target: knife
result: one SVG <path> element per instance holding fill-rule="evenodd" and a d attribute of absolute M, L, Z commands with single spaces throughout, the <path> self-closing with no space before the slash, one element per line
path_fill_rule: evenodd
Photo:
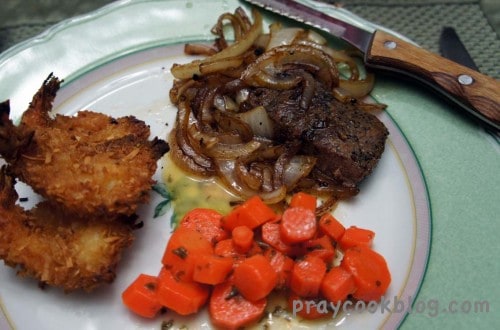
<path fill-rule="evenodd" d="M 457 33 L 453 27 L 444 27 L 442 30 L 439 41 L 440 51 L 441 55 L 446 58 L 479 72 L 479 70 L 475 63 L 462 42 L 459 37 Z"/>
<path fill-rule="evenodd" d="M 250 3 L 281 15 L 325 31 L 342 39 L 360 50 L 364 53 L 364 62 L 369 67 L 390 71 L 406 75 L 423 82 L 441 93 L 496 131 L 500 131 L 500 81 L 485 75 L 428 51 L 381 30 L 369 31 L 328 15 L 304 4 L 291 0 L 244 0 Z"/>

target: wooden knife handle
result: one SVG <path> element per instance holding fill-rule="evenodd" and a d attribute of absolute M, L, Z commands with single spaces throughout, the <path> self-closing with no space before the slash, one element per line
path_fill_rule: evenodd
<path fill-rule="evenodd" d="M 500 126 L 500 81 L 494 79 L 421 48 L 382 31 L 375 31 L 370 51 L 366 55 L 366 63 L 372 66 L 405 73 L 431 84 L 444 92 L 460 103 L 464 104 L 477 115 L 490 121 L 498 130 Z"/>

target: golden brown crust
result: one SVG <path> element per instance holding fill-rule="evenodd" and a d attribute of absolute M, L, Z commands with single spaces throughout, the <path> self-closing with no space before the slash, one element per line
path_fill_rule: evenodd
<path fill-rule="evenodd" d="M 157 168 L 157 161 L 168 149 L 167 143 L 158 139 L 148 140 L 151 131 L 145 123 L 132 116 L 115 119 L 106 115 L 89 111 L 78 112 L 76 116 L 57 115 L 52 119 L 49 114 L 60 81 L 54 77 L 49 77 L 34 97 L 28 109 L 23 115 L 19 126 L 13 126 L 9 119 L 2 116 L 0 127 L 0 152 L 10 165 L 10 170 L 13 175 L 32 187 L 34 191 L 74 212 L 88 213 L 133 215 L 139 204 L 147 203 L 149 196 L 149 192 L 153 183 L 151 179 Z M 1 139 L 2 135 L 9 137 L 3 144 Z M 13 145 L 12 139 L 22 141 Z"/>
<path fill-rule="evenodd" d="M 36 94 L 17 127 L 9 118 L 10 107 L 8 101 L 0 104 L 0 155 L 9 163 L 0 170 L 0 258 L 7 265 L 15 268 L 19 275 L 36 278 L 41 284 L 60 287 L 66 291 L 82 290 L 91 291 L 100 284 L 112 282 L 116 275 L 116 269 L 122 253 L 133 241 L 132 229 L 136 211 L 139 205 L 148 201 L 157 162 L 169 149 L 167 142 L 156 138 L 149 140 L 150 130 L 145 123 L 132 116 L 115 119 L 106 115 L 89 111 L 82 111 L 73 116 L 51 115 L 52 103 L 60 84 L 60 80 L 50 75 Z M 16 203 L 18 196 L 14 188 L 15 178 L 23 181 L 46 199 L 30 210 L 25 210 Z"/>
<path fill-rule="evenodd" d="M 102 221 L 104 219 L 83 217 L 70 213 L 53 205 L 49 202 L 42 202 L 30 211 L 26 211 L 14 202 L 18 199 L 14 186 L 14 179 L 6 174 L 4 167 L 0 174 L 0 259 L 4 260 L 5 264 L 17 269 L 19 275 L 32 277 L 47 285 L 60 287 L 66 291 L 82 290 L 89 291 L 101 284 L 112 282 L 116 275 L 115 271 L 123 250 L 133 242 L 132 225 L 119 219 L 115 221 Z"/>

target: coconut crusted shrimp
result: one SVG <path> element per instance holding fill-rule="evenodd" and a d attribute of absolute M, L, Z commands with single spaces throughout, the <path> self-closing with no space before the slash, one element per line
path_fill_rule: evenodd
<path fill-rule="evenodd" d="M 104 221 L 100 217 L 90 218 L 69 213 L 47 201 L 43 201 L 30 210 L 26 210 L 17 204 L 18 195 L 14 187 L 15 180 L 6 173 L 6 168 L 2 167 L 0 174 L 0 259 L 3 259 L 6 265 L 16 268 L 19 275 L 36 278 L 42 285 L 47 285 L 60 287 L 66 291 L 83 290 L 90 291 L 100 284 L 112 282 L 116 275 L 115 271 L 123 250 L 133 242 L 132 223 L 127 219 L 121 218 L 114 221 Z"/>
<path fill-rule="evenodd" d="M 15 126 L 9 118 L 9 102 L 0 103 L 0 153 L 9 165 L 9 171 L 15 177 L 31 186 L 37 193 L 75 213 L 79 212 L 89 214 L 116 214 L 131 215 L 135 213 L 139 204 L 147 203 L 153 182 L 152 177 L 157 167 L 157 161 L 169 148 L 166 142 L 157 138 L 148 141 L 150 129 L 144 122 L 132 116 L 115 119 L 104 114 L 87 111 L 80 111 L 74 116 L 59 115 L 51 116 L 52 103 L 60 84 L 60 80 L 50 75 L 35 95 L 29 107 L 23 115 L 19 125 Z"/>

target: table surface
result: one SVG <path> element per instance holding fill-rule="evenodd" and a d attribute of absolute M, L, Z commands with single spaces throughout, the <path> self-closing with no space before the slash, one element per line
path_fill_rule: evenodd
<path fill-rule="evenodd" d="M 466 212 L 463 205 L 433 205 L 433 217 L 439 217 L 439 223 L 433 222 L 432 250 L 426 275 L 417 300 L 427 302 L 437 299 L 444 301 L 470 302 L 488 300 L 490 310 L 486 313 L 476 313 L 440 314 L 436 317 L 416 313 L 409 316 L 403 324 L 402 328 L 466 329 L 475 327 L 485 329 L 500 328 L 500 285 L 496 283 L 481 283 L 500 277 L 499 239 L 492 238 L 500 233 L 500 171 L 492 171 L 491 179 L 496 188 L 496 197 L 488 199 L 499 202 L 491 205 L 487 211 L 474 209 L 472 204 Z M 328 2 L 340 4 L 345 8 L 366 19 L 401 33 L 426 48 L 437 53 L 439 34 L 444 26 L 453 26 L 482 73 L 500 79 L 500 0 L 350 0 L 340 1 L 324 0 Z M 36 35 L 64 19 L 92 11 L 111 2 L 107 0 L 66 1 L 48 0 L 3 0 L 0 15 L 0 53 L 15 45 Z M 439 175 L 447 170 L 434 168 L 429 164 L 426 176 L 431 194 L 446 193 L 461 194 L 454 190 L 454 183 L 440 181 Z M 482 240 L 494 246 L 485 246 L 481 250 L 468 248 L 469 240 Z M 492 215 L 490 219 L 474 218 L 474 213 Z M 467 201 L 466 194 L 482 192 L 463 192 L 462 201 Z M 445 249 L 457 251 L 452 259 L 448 257 L 450 252 Z M 475 237 L 469 237 L 464 233 L 472 229 Z M 464 167 L 475 163 L 465 158 Z M 469 274 L 461 272 L 467 262 Z M 500 151 L 497 158 L 497 169 L 500 169 Z M 473 171 L 464 170 L 464 175 L 474 175 Z M 469 219 L 459 216 L 464 212 L 468 213 Z"/>
<path fill-rule="evenodd" d="M 399 32 L 426 48 L 437 53 L 439 34 L 444 26 L 453 26 L 479 68 L 484 73 L 496 78 L 500 78 L 500 63 L 499 59 L 500 49 L 500 1 L 496 0 L 343 0 L 323 0 L 323 1 L 343 6 L 347 9 L 368 20 Z M 39 1 L 35 0 L 3 0 L 0 15 L 0 52 L 43 31 L 53 25 L 66 18 L 86 13 L 112 2 L 108 0 L 68 0 L 64 1 L 52 0 Z"/>

